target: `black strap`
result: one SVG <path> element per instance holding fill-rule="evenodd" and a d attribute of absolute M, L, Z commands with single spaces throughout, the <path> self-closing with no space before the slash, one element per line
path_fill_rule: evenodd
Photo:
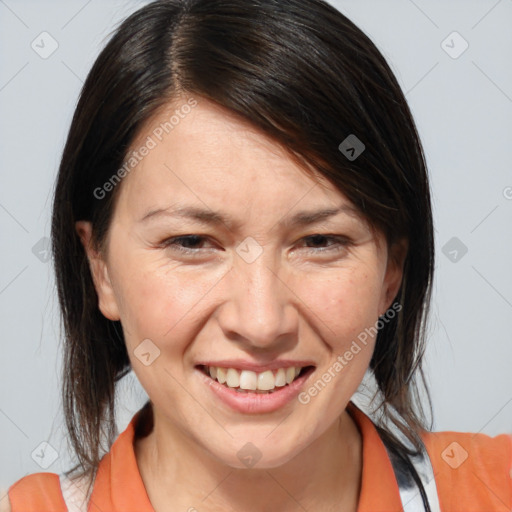
<path fill-rule="evenodd" d="M 391 442 L 384 436 L 378 427 L 377 430 L 385 446 L 394 471 L 395 477 L 398 485 L 403 508 L 404 512 L 440 512 L 440 507 L 432 465 L 425 446 L 423 444 L 421 452 L 414 456 L 399 452 Z"/>

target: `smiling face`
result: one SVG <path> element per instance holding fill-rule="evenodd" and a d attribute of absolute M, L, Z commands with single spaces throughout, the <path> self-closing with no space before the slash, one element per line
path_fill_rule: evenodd
<path fill-rule="evenodd" d="M 239 450 L 251 441 L 262 455 L 257 467 L 273 467 L 284 464 L 331 429 L 361 382 L 371 358 L 375 340 L 370 337 L 345 365 L 338 362 L 361 332 L 372 326 L 389 307 L 402 281 L 400 258 L 390 258 L 384 237 L 377 239 L 346 197 L 327 181 L 309 177 L 278 145 L 228 112 L 203 99 L 159 142 L 152 131 L 162 119 L 154 120 L 132 146 L 136 150 L 151 136 L 157 144 L 122 181 L 103 255 L 95 253 L 88 244 L 90 225 L 82 221 L 77 227 L 87 248 L 102 313 L 112 320 L 120 319 L 133 369 L 154 404 L 155 428 L 234 467 L 244 467 Z M 325 384 L 308 401 L 298 399 L 320 379 Z M 240 393 L 228 387 L 261 388 Z"/>

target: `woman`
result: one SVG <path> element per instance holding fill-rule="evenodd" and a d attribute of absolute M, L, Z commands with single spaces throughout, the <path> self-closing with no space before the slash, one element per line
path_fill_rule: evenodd
<path fill-rule="evenodd" d="M 11 510 L 163 511 L 430 510 L 498 511 L 511 509 L 511 437 L 429 432 L 420 395 L 424 338 L 433 271 L 433 231 L 428 179 L 421 146 L 407 103 L 385 60 L 368 38 L 338 11 L 320 0 L 191 0 L 159 0 L 139 10 L 123 23 L 94 64 L 83 89 L 64 151 L 56 187 L 52 231 L 57 282 L 66 333 L 63 397 L 67 424 L 79 465 L 65 475 L 40 473 L 20 479 L 8 489 Z M 116 440 L 114 409 L 116 383 L 133 368 L 150 399 Z M 372 421 L 351 400 L 366 376 L 374 384 L 377 413 Z"/>

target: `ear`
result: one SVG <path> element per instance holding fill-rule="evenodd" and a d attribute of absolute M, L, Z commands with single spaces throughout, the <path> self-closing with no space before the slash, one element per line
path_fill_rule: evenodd
<path fill-rule="evenodd" d="M 379 307 L 380 317 L 384 314 L 392 304 L 399 290 L 402 283 L 404 265 L 408 251 L 408 239 L 402 238 L 392 244 L 388 251 L 387 265 L 386 272 L 384 279 L 381 300 Z"/>
<path fill-rule="evenodd" d="M 87 256 L 90 270 L 98 298 L 99 309 L 104 316 L 109 319 L 115 321 L 120 319 L 117 302 L 109 275 L 107 263 L 103 255 L 93 247 L 92 240 L 92 224 L 88 221 L 79 221 L 75 223 L 75 228 L 83 246 Z"/>

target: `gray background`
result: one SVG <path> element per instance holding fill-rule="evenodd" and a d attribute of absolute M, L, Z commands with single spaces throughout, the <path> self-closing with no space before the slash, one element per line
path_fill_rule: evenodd
<path fill-rule="evenodd" d="M 427 359 L 436 430 L 481 431 L 492 435 L 512 431 L 512 337 L 510 332 L 512 313 L 512 171 L 512 65 L 512 0 L 445 1 L 419 0 L 339 0 L 333 3 L 371 37 L 390 62 L 406 94 L 424 143 L 432 180 L 437 249 L 436 279 Z M 0 143 L 1 165 L 0 211 L 0 306 L 2 341 L 0 405 L 0 487 L 4 488 L 26 474 L 43 470 L 59 473 L 68 467 L 67 443 L 60 410 L 59 385 L 61 347 L 57 306 L 50 263 L 47 258 L 45 237 L 49 236 L 52 187 L 73 110 L 82 82 L 115 24 L 143 3 L 132 1 L 32 1 L 0 0 Z M 119 403 L 119 429 L 123 428 L 146 397 L 134 377 L 125 379 Z M 58 44 L 56 51 L 45 59 L 39 55 L 52 49 L 52 38 L 39 35 L 46 30 Z"/>

